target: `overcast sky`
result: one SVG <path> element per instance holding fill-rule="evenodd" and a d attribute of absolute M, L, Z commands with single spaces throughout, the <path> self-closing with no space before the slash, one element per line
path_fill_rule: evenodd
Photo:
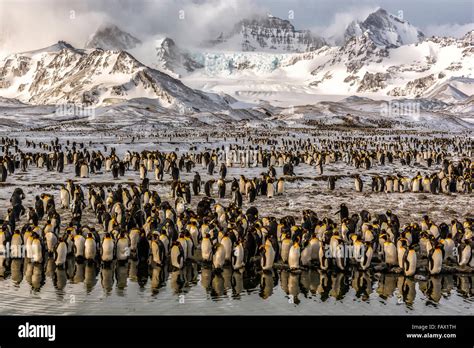
<path fill-rule="evenodd" d="M 474 28 L 474 0 L 278 0 L 79 0 L 0 0 L 0 47 L 5 51 L 22 51 L 47 46 L 59 40 L 65 40 L 78 47 L 82 47 L 87 39 L 102 22 L 112 22 L 144 40 L 157 35 L 168 35 L 183 45 L 191 45 L 216 36 L 219 32 L 230 30 L 238 20 L 256 14 L 270 13 L 276 16 L 287 19 L 291 15 L 291 21 L 299 29 L 310 29 L 326 37 L 339 34 L 352 19 L 363 19 L 371 12 L 380 7 L 394 14 L 403 13 L 403 18 L 419 28 L 428 35 L 444 35 L 461 36 Z"/>

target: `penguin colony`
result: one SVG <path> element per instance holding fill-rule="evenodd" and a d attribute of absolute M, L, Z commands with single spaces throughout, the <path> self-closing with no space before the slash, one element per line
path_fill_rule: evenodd
<path fill-rule="evenodd" d="M 227 266 L 235 270 L 254 269 L 270 272 L 276 267 L 297 271 L 310 268 L 344 271 L 355 268 L 363 272 L 374 268 L 388 272 L 402 273 L 408 277 L 423 273 L 434 275 L 447 271 L 471 273 L 474 267 L 472 226 L 473 218 L 468 216 L 464 221 L 435 222 L 426 214 L 422 219 L 401 226 L 397 215 L 389 210 L 383 214 L 373 214 L 362 208 L 352 214 L 344 203 L 340 205 L 338 222 L 328 216 L 320 218 L 314 209 L 304 210 L 300 216 L 262 216 L 254 205 L 261 199 L 284 199 L 285 181 L 295 176 L 297 167 L 303 163 L 315 167 L 315 174 L 323 175 L 325 165 L 342 161 L 356 170 L 381 167 L 396 162 L 403 167 L 421 163 L 428 169 L 437 164 L 441 169 L 422 175 L 420 170 L 413 178 L 398 174 L 372 176 L 371 192 L 411 192 L 472 194 L 474 169 L 471 140 L 460 138 L 439 138 L 395 137 L 390 141 L 375 138 L 342 137 L 334 139 L 272 139 L 268 137 L 248 138 L 249 145 L 234 144 L 201 151 L 194 147 L 180 155 L 175 151 L 144 150 L 139 153 L 128 150 L 120 157 L 115 148 L 89 149 L 87 143 L 60 143 L 58 137 L 49 143 L 25 141 L 26 148 L 33 151 L 23 151 L 18 139 L 2 138 L 1 177 L 3 183 L 16 172 L 27 172 L 31 166 L 62 173 L 66 166 L 73 166 L 76 178 L 107 176 L 117 180 L 130 170 L 139 173 L 140 183 L 108 186 L 91 183 L 84 186 L 69 178 L 57 190 L 36 195 L 34 206 L 26 208 L 22 204 L 26 196 L 20 186 L 14 189 L 5 219 L 1 221 L 0 238 L 3 263 L 20 258 L 37 265 L 51 258 L 57 267 L 64 267 L 68 259 L 102 265 L 105 269 L 115 262 L 124 263 L 135 261 L 140 265 L 165 267 L 181 270 L 187 264 L 197 262 L 219 273 Z M 259 176 L 252 178 L 244 176 L 228 178 L 227 170 L 234 168 L 265 168 Z M 152 187 L 151 176 L 155 182 L 163 182 L 169 178 L 170 200 L 164 200 Z M 362 192 L 365 186 L 360 174 L 354 174 L 354 191 Z M 328 189 L 334 191 L 338 177 L 327 176 Z M 182 171 L 194 174 L 192 182 L 180 181 Z M 95 221 L 83 221 L 84 213 L 93 214 Z M 230 204 L 224 205 L 218 200 L 231 195 Z M 202 171 L 215 178 L 202 182 Z M 199 200 L 195 209 L 190 208 L 193 198 Z M 276 168 L 282 168 L 283 175 L 278 178 Z"/>

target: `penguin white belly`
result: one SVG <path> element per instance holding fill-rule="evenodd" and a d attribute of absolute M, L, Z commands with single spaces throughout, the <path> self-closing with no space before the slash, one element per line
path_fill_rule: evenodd
<path fill-rule="evenodd" d="M 274 194 L 274 187 L 273 183 L 268 183 L 267 186 L 267 198 L 273 198 Z"/>
<path fill-rule="evenodd" d="M 287 263 L 288 261 L 290 249 L 292 246 L 290 241 L 284 240 L 281 247 L 281 258 L 284 263 Z"/>
<path fill-rule="evenodd" d="M 392 266 L 396 266 L 398 264 L 397 251 L 396 247 L 393 243 L 389 242 L 385 242 L 383 247 L 384 247 L 385 264 Z"/>
<path fill-rule="evenodd" d="M 233 251 L 232 265 L 234 270 L 240 269 L 240 268 L 244 267 L 244 250 L 242 245 L 241 244 L 237 244 Z"/>
<path fill-rule="evenodd" d="M 156 241 L 152 241 L 151 248 L 152 259 L 156 264 L 160 265 L 164 263 L 164 260 L 161 259 L 161 255 L 160 246 Z"/>
<path fill-rule="evenodd" d="M 299 247 L 292 246 L 290 249 L 289 253 L 288 262 L 290 269 L 298 269 L 300 265 L 300 258 L 301 254 L 300 249 Z"/>
<path fill-rule="evenodd" d="M 397 249 L 398 263 L 399 267 L 403 269 L 404 268 L 403 263 L 403 258 L 406 251 L 406 248 L 402 247 L 400 247 Z"/>
<path fill-rule="evenodd" d="M 323 270 L 327 270 L 329 267 L 329 261 L 326 256 L 325 253 L 326 253 L 325 248 L 323 244 L 321 244 L 319 251 L 319 256 L 318 254 L 320 267 Z"/>
<path fill-rule="evenodd" d="M 36 240 L 33 240 L 31 248 L 32 248 L 32 261 L 36 263 L 41 263 L 43 260 L 42 248 L 41 244 L 39 240 L 35 239 Z"/>
<path fill-rule="evenodd" d="M 440 273 L 442 269 L 442 265 L 443 259 L 442 253 L 440 249 L 435 249 L 435 251 L 433 252 L 429 261 L 429 271 L 431 275 L 435 275 Z"/>
<path fill-rule="evenodd" d="M 443 243 L 444 244 L 445 254 L 444 260 L 451 259 L 453 258 L 454 251 L 455 245 L 453 240 L 451 239 L 445 239 Z"/>
<path fill-rule="evenodd" d="M 209 262 L 210 260 L 211 262 L 212 254 L 212 244 L 209 238 L 204 238 L 201 243 L 201 253 L 203 261 Z"/>
<path fill-rule="evenodd" d="M 307 267 L 308 267 L 311 265 L 312 257 L 312 249 L 309 244 L 308 246 L 304 248 L 301 252 L 301 265 Z"/>
<path fill-rule="evenodd" d="M 413 179 L 412 186 L 412 192 L 415 192 L 416 193 L 420 191 L 420 184 L 419 180 L 415 179 L 414 181 Z"/>
<path fill-rule="evenodd" d="M 278 181 L 278 185 L 277 190 L 278 194 L 281 195 L 285 192 L 285 182 L 283 180 L 279 180 L 281 181 Z"/>
<path fill-rule="evenodd" d="M 56 249 L 56 258 L 55 262 L 56 266 L 64 265 L 66 261 L 67 253 L 67 246 L 65 242 L 60 242 L 62 243 L 59 243 Z"/>
<path fill-rule="evenodd" d="M 310 240 L 310 245 L 312 252 L 311 251 L 311 256 L 312 260 L 317 260 L 319 256 L 320 243 L 318 239 L 316 238 L 314 238 Z"/>
<path fill-rule="evenodd" d="M 143 180 L 146 176 L 146 168 L 143 166 L 141 166 L 140 169 L 140 179 Z"/>
<path fill-rule="evenodd" d="M 369 247 L 366 247 L 365 253 L 361 260 L 360 265 L 362 270 L 366 270 L 370 267 L 372 258 L 373 256 L 373 249 L 371 246 L 367 246 Z"/>
<path fill-rule="evenodd" d="M 11 258 L 22 258 L 23 256 L 22 250 L 23 252 L 21 236 L 17 234 L 14 234 L 12 237 L 10 245 L 10 254 Z"/>
<path fill-rule="evenodd" d="M 84 164 L 82 164 L 80 168 L 80 177 L 83 178 L 88 178 L 89 176 L 89 170 L 88 165 Z"/>
<path fill-rule="evenodd" d="M 184 202 L 180 201 L 176 206 L 176 212 L 179 216 L 180 215 L 185 211 L 185 206 Z"/>
<path fill-rule="evenodd" d="M 226 237 L 222 238 L 221 243 L 224 248 L 225 252 L 225 261 L 230 261 L 232 256 L 232 242 L 229 237 L 225 236 Z"/>
<path fill-rule="evenodd" d="M 165 252 L 165 255 L 168 254 L 169 250 L 169 241 L 168 237 L 164 234 L 161 234 L 160 236 L 160 240 L 163 244 Z"/>
<path fill-rule="evenodd" d="M 473 258 L 472 255 L 472 250 L 470 246 L 468 245 L 466 245 L 462 251 L 460 256 L 459 265 L 462 266 L 468 265 Z"/>
<path fill-rule="evenodd" d="M 47 251 L 51 253 L 54 252 L 54 249 L 57 243 L 57 238 L 55 234 L 51 232 L 47 232 L 45 238 L 46 236 Z"/>
<path fill-rule="evenodd" d="M 416 273 L 416 269 L 417 259 L 416 252 L 413 250 L 409 250 L 407 257 L 404 263 L 404 271 L 406 276 L 412 276 Z"/>
<path fill-rule="evenodd" d="M 69 193 L 67 190 L 63 189 L 61 189 L 61 194 L 60 192 L 61 200 L 61 205 L 63 209 L 66 209 L 70 207 L 70 204 Z"/>
<path fill-rule="evenodd" d="M 95 259 L 97 252 L 96 243 L 94 239 L 92 238 L 87 238 L 85 242 L 85 248 L 84 253 L 85 257 L 87 260 L 91 260 Z"/>
<path fill-rule="evenodd" d="M 130 249 L 131 251 L 135 251 L 137 250 L 137 246 L 139 238 L 140 238 L 139 231 L 134 229 L 130 231 Z"/>
<path fill-rule="evenodd" d="M 195 246 L 198 246 L 199 244 L 200 234 L 199 230 L 196 226 L 192 226 L 189 230 L 191 237 Z"/>
<path fill-rule="evenodd" d="M 170 257 L 172 266 L 179 269 L 182 269 L 184 264 L 184 258 L 178 245 L 173 245 L 171 249 Z"/>
<path fill-rule="evenodd" d="M 432 225 L 429 230 L 432 235 L 436 238 L 440 237 L 439 236 L 439 229 L 436 225 Z"/>
<path fill-rule="evenodd" d="M 127 260 L 129 255 L 129 244 L 127 239 L 125 238 L 119 238 L 118 242 L 117 243 L 117 249 L 116 254 L 117 260 L 122 261 Z"/>
<path fill-rule="evenodd" d="M 101 254 L 102 261 L 109 262 L 113 260 L 114 254 L 114 242 L 112 238 L 105 238 L 102 244 L 102 256 Z"/>
<path fill-rule="evenodd" d="M 261 264 L 262 268 L 264 271 L 271 270 L 273 267 L 275 256 L 275 252 L 272 246 L 273 245 L 265 245 L 265 249 L 264 258 L 261 259 Z"/>
<path fill-rule="evenodd" d="M 75 257 L 79 257 L 79 256 L 83 257 L 84 256 L 85 246 L 85 240 L 82 236 L 78 236 L 74 238 L 75 253 Z"/>
<path fill-rule="evenodd" d="M 221 245 L 219 245 L 214 255 L 213 256 L 213 265 L 215 269 L 222 269 L 224 265 L 225 261 L 225 251 L 223 246 Z"/>

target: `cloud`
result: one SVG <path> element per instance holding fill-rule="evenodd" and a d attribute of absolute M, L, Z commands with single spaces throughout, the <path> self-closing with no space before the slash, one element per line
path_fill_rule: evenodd
<path fill-rule="evenodd" d="M 338 12 L 334 14 L 333 18 L 329 25 L 325 26 L 320 26 L 310 29 L 315 33 L 326 38 L 330 43 L 334 43 L 338 42 L 343 39 L 344 32 L 346 28 L 352 21 L 357 20 L 362 21 L 366 19 L 369 14 L 376 11 L 379 7 L 367 6 L 360 6 L 356 7 L 352 7 L 342 12 Z"/>
<path fill-rule="evenodd" d="M 157 34 L 168 35 L 184 45 L 191 46 L 199 45 L 205 39 L 215 38 L 220 32 L 229 30 L 241 19 L 257 13 L 265 13 L 266 9 L 254 4 L 251 0 L 161 0 L 155 1 L 139 0 L 27 0 L 0 0 L 0 43 L 5 51 L 15 52 L 35 49 L 51 45 L 59 40 L 64 40 L 77 47 L 82 47 L 92 33 L 104 22 L 114 23 L 124 30 L 145 41 Z"/>
<path fill-rule="evenodd" d="M 435 25 L 427 26 L 423 31 L 426 36 L 451 36 L 456 38 L 460 38 L 464 36 L 468 32 L 474 29 L 474 22 L 470 23 L 464 24 L 463 25 L 457 24 L 451 24 Z"/>

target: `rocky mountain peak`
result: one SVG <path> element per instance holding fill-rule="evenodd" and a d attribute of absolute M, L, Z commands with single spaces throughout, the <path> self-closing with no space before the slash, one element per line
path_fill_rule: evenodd
<path fill-rule="evenodd" d="M 102 24 L 96 31 L 89 39 L 85 45 L 85 48 L 100 48 L 108 50 L 125 50 L 134 48 L 142 43 L 139 39 L 128 33 L 124 31 L 117 26 L 113 24 Z"/>
<path fill-rule="evenodd" d="M 344 40 L 347 42 L 350 38 L 361 35 L 366 32 L 372 41 L 379 46 L 394 47 L 398 47 L 403 45 L 416 43 L 424 40 L 425 36 L 421 31 L 402 18 L 389 13 L 385 10 L 381 8 L 372 13 L 363 21 L 352 21 L 347 27 L 344 34 Z"/>
<path fill-rule="evenodd" d="M 267 16 L 257 16 L 252 18 L 244 19 L 238 22 L 230 33 L 222 33 L 215 39 L 208 42 L 211 46 L 216 46 L 239 51 L 256 51 L 279 52 L 304 52 L 313 51 L 327 44 L 324 39 L 312 33 L 308 30 L 296 30 L 289 20 L 283 19 L 269 15 Z"/>

